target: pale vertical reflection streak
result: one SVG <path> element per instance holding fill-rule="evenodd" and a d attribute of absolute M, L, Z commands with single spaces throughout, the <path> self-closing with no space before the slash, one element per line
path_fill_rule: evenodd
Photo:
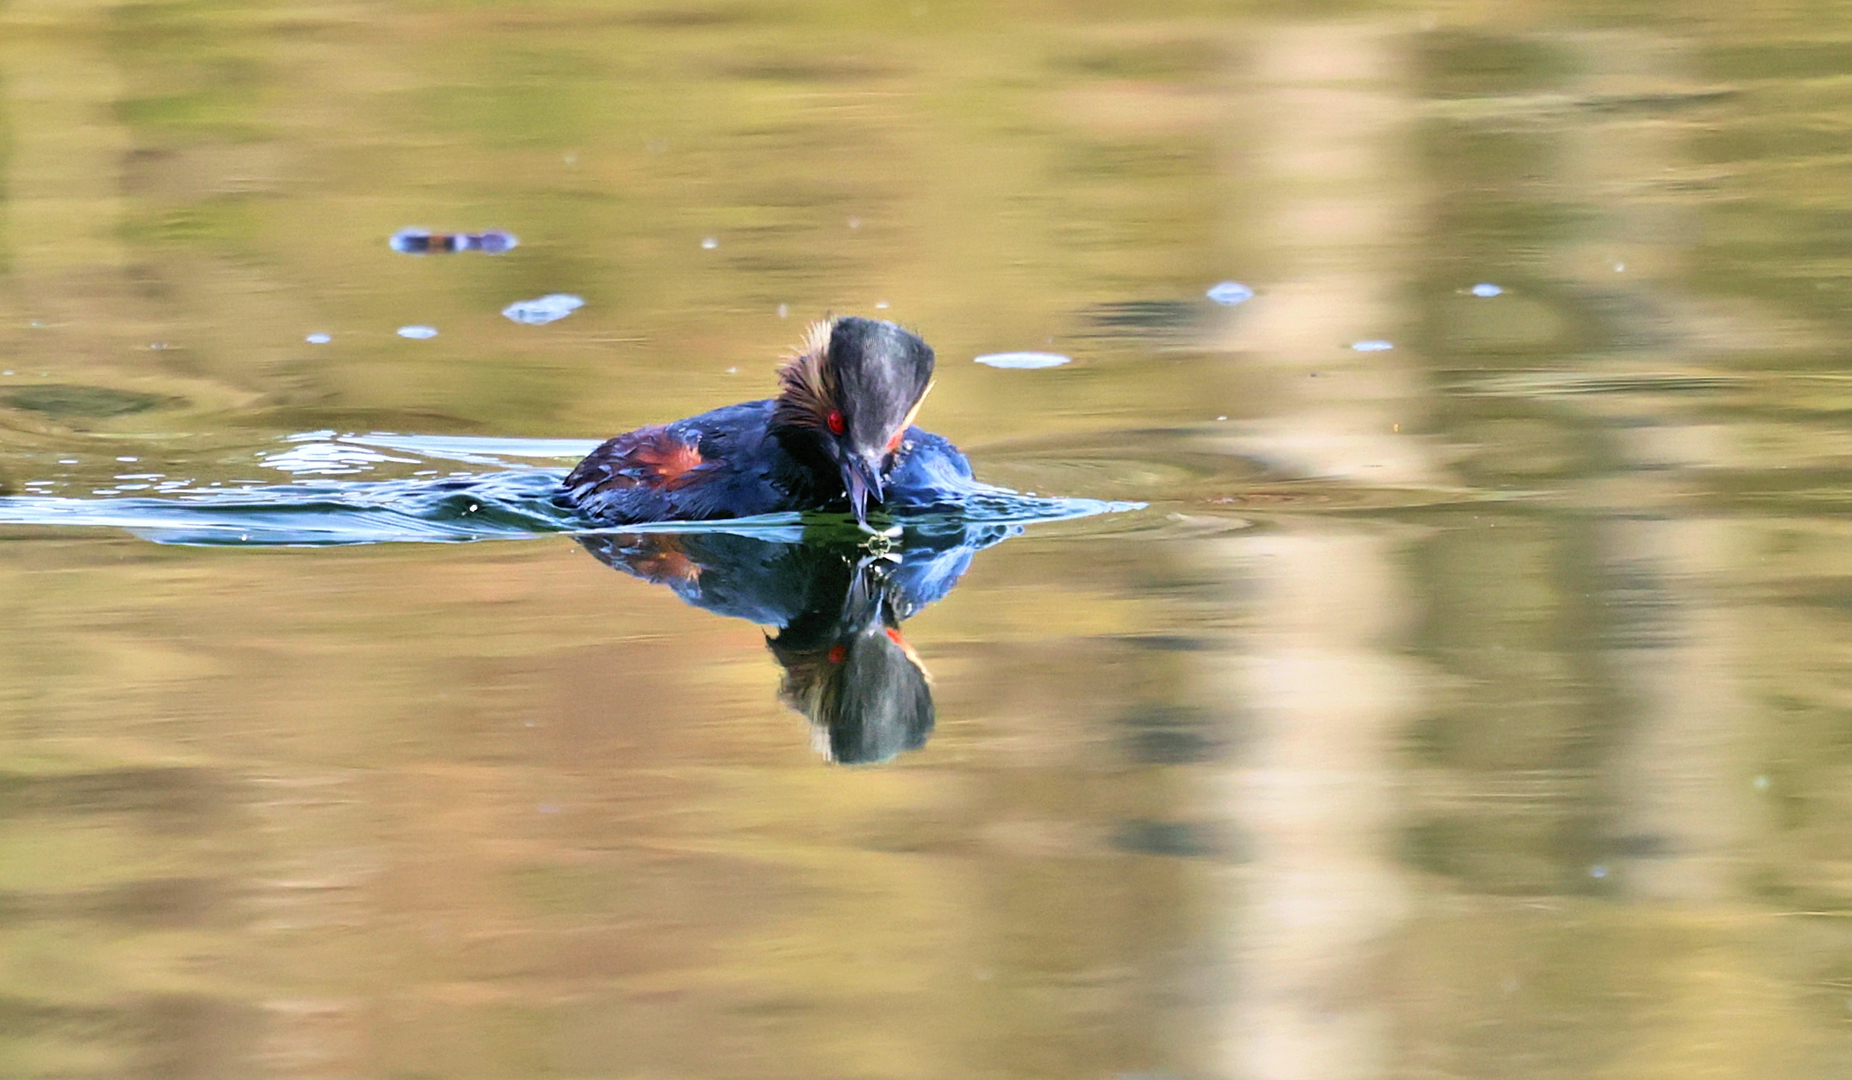
<path fill-rule="evenodd" d="M 1394 860 L 1396 736 L 1416 705 L 1418 678 L 1394 646 L 1405 632 L 1409 606 L 1390 533 L 1328 518 L 1279 521 L 1257 536 L 1203 545 L 1198 556 L 1249 585 L 1242 650 L 1205 656 L 1204 689 L 1245 713 L 1248 736 L 1233 768 L 1222 777 L 1222 803 L 1247 841 L 1248 864 L 1227 878 L 1232 986 L 1218 1071 L 1245 1080 L 1343 1080 L 1384 1075 L 1391 1067 L 1391 1012 L 1382 978 L 1388 940 L 1403 917 L 1408 887 Z M 1395 303 L 1418 205 L 1411 164 L 1400 157 L 1410 121 L 1391 27 L 1332 24 L 1279 30 L 1257 44 L 1246 147 L 1264 210 L 1251 207 L 1280 273 L 1222 340 L 1230 361 L 1264 369 L 1270 408 L 1230 436 L 1227 449 L 1259 454 L 1295 475 L 1388 486 L 1436 482 L 1435 468 L 1421 442 L 1396 430 L 1412 426 L 1420 385 L 1406 349 L 1362 354 L 1344 348 L 1352 340 L 1394 339 L 1403 320 Z"/>
<path fill-rule="evenodd" d="M 1746 530 L 1723 517 L 1638 511 L 1635 507 L 1674 506 L 1688 470 L 1731 466 L 1730 438 L 1716 423 L 1649 406 L 1613 417 L 1625 464 L 1592 501 L 1611 506 L 1597 534 L 1609 588 L 1603 616 L 1610 630 L 1606 657 L 1629 711 L 1625 738 L 1606 771 L 1617 802 L 1618 857 L 1591 868 L 1636 899 L 1717 905 L 1742 899 L 1733 869 L 1755 831 L 1751 792 L 1736 766 L 1748 741 L 1749 705 L 1736 677 L 1736 642 L 1744 638 L 1721 585 L 1740 556 Z M 1593 294 L 1616 298 L 1609 308 L 1633 315 L 1624 336 L 1641 343 L 1609 363 L 1672 371 L 1737 343 L 1781 341 L 1780 329 L 1743 309 L 1723 311 L 1668 284 L 1680 273 L 1698 206 L 1693 196 L 1662 179 L 1689 168 L 1687 129 L 1654 116 L 1614 116 L 1570 127 L 1563 178 L 1602 211 L 1582 246 L 1559 253 L 1559 274 Z M 1681 46 L 1641 34 L 1606 33 L 1577 39 L 1577 95 L 1681 90 Z M 1665 311 L 1708 313 L 1705 318 L 1663 318 Z M 1600 197 L 1615 189 L 1636 192 L 1627 200 Z"/>

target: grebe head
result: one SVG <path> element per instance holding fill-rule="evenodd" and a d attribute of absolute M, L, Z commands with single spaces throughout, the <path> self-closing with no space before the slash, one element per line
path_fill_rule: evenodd
<path fill-rule="evenodd" d="M 826 456 L 836 465 L 859 525 L 868 530 L 866 516 L 868 501 L 883 501 L 882 468 L 914 419 L 930 386 L 934 363 L 933 350 L 916 335 L 892 323 L 856 317 L 844 317 L 813 325 L 803 351 L 792 357 L 780 371 L 781 390 L 773 423 L 814 431 Z"/>

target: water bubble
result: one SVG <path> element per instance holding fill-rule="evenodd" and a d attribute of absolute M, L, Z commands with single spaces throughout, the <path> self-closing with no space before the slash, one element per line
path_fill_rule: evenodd
<path fill-rule="evenodd" d="M 569 151 L 562 154 L 562 159 L 565 164 L 569 166 L 575 166 L 578 161 L 578 156 L 575 152 Z"/>
<path fill-rule="evenodd" d="M 975 358 L 975 362 L 996 368 L 1009 369 L 1038 369 L 1060 366 L 1071 362 L 1071 358 L 1060 354 L 1041 352 L 1008 352 L 1004 353 L 980 355 Z"/>
<path fill-rule="evenodd" d="M 542 325 L 565 318 L 584 304 L 583 298 L 569 294 L 549 294 L 536 299 L 516 302 L 503 309 L 502 314 L 510 320 L 529 325 Z"/>
<path fill-rule="evenodd" d="M 780 303 L 777 308 L 777 316 L 781 319 L 788 318 L 789 312 L 788 304 Z"/>
<path fill-rule="evenodd" d="M 1393 343 L 1385 340 L 1370 339 L 1354 342 L 1349 348 L 1361 352 L 1370 352 L 1387 351 L 1393 349 Z"/>
<path fill-rule="evenodd" d="M 117 462 L 132 463 L 139 461 L 139 458 L 135 456 L 120 456 L 115 459 Z"/>
<path fill-rule="evenodd" d="M 701 247 L 706 250 L 711 250 L 716 249 L 719 245 L 718 239 L 714 237 L 706 237 L 701 242 Z"/>
<path fill-rule="evenodd" d="M 1498 285 L 1491 283 L 1479 283 L 1472 286 L 1469 292 L 1476 297 L 1487 298 L 1499 296 L 1504 290 Z"/>
<path fill-rule="evenodd" d="M 489 230 L 479 234 L 474 234 L 467 237 L 469 249 L 479 250 L 487 254 L 502 254 L 518 246 L 518 240 L 513 234 L 500 230 Z"/>
<path fill-rule="evenodd" d="M 415 227 L 408 227 L 398 231 L 389 238 L 389 247 L 396 252 L 411 254 L 427 254 L 432 248 L 432 233 L 426 229 Z"/>
<path fill-rule="evenodd" d="M 429 339 L 439 335 L 436 328 L 424 325 L 409 325 L 401 327 L 396 331 L 398 335 L 405 338 L 417 340 Z"/>
<path fill-rule="evenodd" d="M 1608 868 L 1604 865 L 1598 864 L 1590 867 L 1589 872 L 1590 876 L 1598 880 L 1603 879 L 1608 875 Z"/>
<path fill-rule="evenodd" d="M 1621 273 L 1625 272 L 1626 264 L 1622 262 L 1615 262 L 1612 267 L 1613 271 L 1617 273 Z"/>
<path fill-rule="evenodd" d="M 305 338 L 306 342 L 312 344 L 325 344 L 330 343 L 332 339 L 331 335 L 324 333 L 311 333 Z"/>
<path fill-rule="evenodd" d="M 1253 289 L 1241 283 L 1233 281 L 1223 281 L 1207 290 L 1206 295 L 1209 300 L 1225 306 L 1234 306 L 1253 298 L 1255 294 Z"/>
<path fill-rule="evenodd" d="M 886 301 L 877 301 L 874 306 L 877 309 L 885 310 L 891 305 Z"/>
<path fill-rule="evenodd" d="M 1766 775 L 1758 775 L 1753 779 L 1752 783 L 1755 789 L 1759 791 L 1766 791 L 1770 786 L 1770 778 Z"/>
<path fill-rule="evenodd" d="M 852 230 L 856 230 L 860 228 L 862 224 L 862 220 L 858 217 L 851 217 L 847 219 L 847 227 Z"/>

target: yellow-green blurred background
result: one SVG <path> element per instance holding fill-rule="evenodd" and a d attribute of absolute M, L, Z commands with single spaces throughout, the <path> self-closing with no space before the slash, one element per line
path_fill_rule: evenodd
<path fill-rule="evenodd" d="M 769 393 L 776 357 L 824 313 L 883 315 L 917 328 L 940 352 L 923 424 L 958 441 L 985 479 L 1033 491 L 1149 502 L 1142 512 L 1042 528 L 982 554 L 958 589 L 906 627 L 933 676 L 939 723 L 928 747 L 876 769 L 828 766 L 784 708 L 761 633 L 601 566 L 566 539 L 291 551 L 164 547 L 113 532 L 10 527 L 0 533 L 0 1075 L 21 1077 L 828 1078 L 1826 1078 L 1852 1073 L 1852 306 L 1852 4 L 1765 3 L 421 2 L 3 0 L 0 37 L 0 494 L 110 498 L 125 474 L 286 483 L 262 458 L 311 431 L 590 438 Z M 516 233 L 511 254 L 410 258 L 386 241 L 404 226 Z M 557 291 L 587 305 L 546 328 L 504 320 L 503 305 Z M 1024 348 L 1073 356 L 1047 371 L 993 371 L 971 357 Z M 1258 292 L 1236 308 L 1203 298 L 1224 278 Z"/>

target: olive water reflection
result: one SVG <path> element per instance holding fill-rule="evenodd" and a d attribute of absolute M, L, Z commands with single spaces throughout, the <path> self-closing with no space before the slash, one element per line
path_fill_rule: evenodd
<path fill-rule="evenodd" d="M 871 552 L 866 544 L 770 540 L 748 535 L 695 532 L 585 536 L 579 542 L 595 557 L 611 567 L 670 588 L 693 606 L 776 629 L 765 644 L 785 671 L 779 699 L 812 722 L 818 750 L 837 763 L 876 764 L 925 745 L 935 723 L 929 674 L 900 629 L 902 622 L 950 591 L 978 551 L 1020 531 L 1020 526 L 948 526 L 926 533 L 911 531 Z"/>
<path fill-rule="evenodd" d="M 1766 2 L 914 4 L 525 0 L 521 3 L 9 0 L 0 11 L 0 484 L 21 497 L 124 505 L 179 477 L 199 487 L 278 483 L 264 463 L 301 432 L 590 439 L 764 394 L 777 350 L 824 312 L 878 313 L 918 328 L 941 355 L 931 424 L 1010 488 L 1150 503 L 1145 511 L 1036 526 L 976 557 L 954 590 L 903 626 L 935 680 L 932 739 L 876 768 L 824 768 L 804 742 L 759 633 L 594 562 L 573 540 L 288 548 L 154 544 L 102 527 L 0 524 L 0 1074 L 53 1077 L 862 1078 L 1813 1080 L 1852 1074 L 1852 472 L 1845 343 L 1852 340 L 1852 52 L 1835 5 Z M 406 226 L 520 237 L 505 254 L 401 255 L 388 238 Z M 585 302 L 556 323 L 511 322 L 509 304 L 562 294 Z M 993 371 L 971 357 L 1047 350 L 1071 364 Z M 1254 292 L 1230 308 L 1204 295 L 1225 280 Z"/>

